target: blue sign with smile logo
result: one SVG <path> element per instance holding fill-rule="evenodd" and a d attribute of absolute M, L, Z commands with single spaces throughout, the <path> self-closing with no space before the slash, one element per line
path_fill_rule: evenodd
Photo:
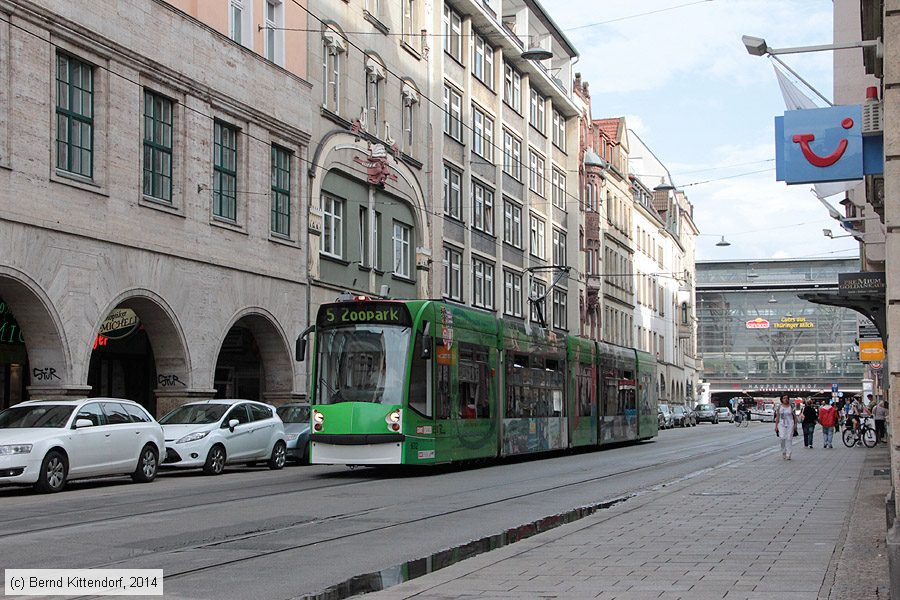
<path fill-rule="evenodd" d="M 776 178 L 791 184 L 857 180 L 863 178 L 865 172 L 862 128 L 862 111 L 859 105 L 788 111 L 776 120 Z"/>

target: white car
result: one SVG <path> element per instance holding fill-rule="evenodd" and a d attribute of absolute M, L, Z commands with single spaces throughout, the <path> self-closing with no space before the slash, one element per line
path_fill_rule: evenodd
<path fill-rule="evenodd" d="M 32 484 L 42 492 L 59 492 L 70 479 L 109 475 L 130 474 L 135 482 L 150 482 L 156 477 L 160 455 L 165 449 L 162 429 L 143 407 L 132 401 L 112 398 L 90 398 L 75 400 L 37 400 L 20 403 L 0 412 L 0 483 Z"/>
<path fill-rule="evenodd" d="M 767 403 L 757 407 L 751 408 L 749 412 L 751 420 L 766 422 L 775 422 L 775 417 L 774 404 Z"/>
<path fill-rule="evenodd" d="M 282 469 L 286 461 L 287 449 L 283 423 L 272 406 L 251 400 L 223 399 L 191 403 L 181 406 L 159 419 L 165 435 L 166 456 L 163 462 L 164 466 L 191 468 L 201 467 L 206 474 L 215 475 L 222 473 L 226 464 L 241 463 L 252 464 L 266 459 L 271 469 Z"/>

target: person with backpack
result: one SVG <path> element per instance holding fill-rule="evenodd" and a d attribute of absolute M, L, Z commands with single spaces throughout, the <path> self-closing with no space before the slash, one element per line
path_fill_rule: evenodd
<path fill-rule="evenodd" d="M 833 437 L 838 419 L 838 410 L 830 403 L 825 403 L 819 408 L 818 415 L 818 420 L 822 427 L 824 440 L 823 444 L 823 448 L 832 448 Z"/>

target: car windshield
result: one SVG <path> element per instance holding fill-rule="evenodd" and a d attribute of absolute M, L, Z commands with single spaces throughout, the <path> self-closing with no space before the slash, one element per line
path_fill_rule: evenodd
<path fill-rule="evenodd" d="M 309 423 L 310 419 L 310 406 L 282 406 L 275 409 L 278 415 L 284 423 Z"/>
<path fill-rule="evenodd" d="M 350 401 L 394 404 L 402 401 L 406 360 L 411 335 L 409 327 L 370 324 L 321 330 L 318 336 L 318 371 L 316 401 L 321 404 L 330 404 Z"/>
<path fill-rule="evenodd" d="M 677 414 L 681 414 L 684 413 L 684 409 L 682 407 L 678 406 L 677 406 L 673 408 L 673 412 Z"/>
<path fill-rule="evenodd" d="M 0 429 L 17 428 L 61 428 L 65 426 L 74 409 L 74 405 L 45 405 L 15 406 L 0 412 Z"/>
<path fill-rule="evenodd" d="M 702 404 L 698 406 L 698 410 L 705 411 L 707 411 L 714 410 L 714 406 L 711 404 Z"/>
<path fill-rule="evenodd" d="M 159 420 L 159 424 L 211 424 L 220 420 L 224 413 L 230 406 L 226 404 L 195 404 L 180 407 L 167 414 Z"/>

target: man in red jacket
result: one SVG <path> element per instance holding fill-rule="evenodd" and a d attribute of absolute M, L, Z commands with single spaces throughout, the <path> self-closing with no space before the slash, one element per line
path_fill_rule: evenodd
<path fill-rule="evenodd" d="M 818 415 L 818 420 L 823 430 L 824 443 L 823 448 L 833 448 L 832 442 L 838 415 L 836 409 L 829 402 L 824 404 L 819 408 Z"/>

